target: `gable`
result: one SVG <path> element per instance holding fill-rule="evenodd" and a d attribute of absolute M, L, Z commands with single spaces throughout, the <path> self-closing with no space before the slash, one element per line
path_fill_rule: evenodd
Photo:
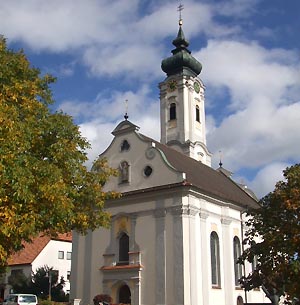
<path fill-rule="evenodd" d="M 23 249 L 13 254 L 8 260 L 8 265 L 10 266 L 17 265 L 21 265 L 32 264 L 33 262 L 49 243 L 51 240 L 51 237 L 41 234 L 40 235 L 32 240 L 32 242 L 24 242 L 23 245 Z M 54 240 L 69 242 L 71 243 L 72 241 L 72 235 L 71 233 L 68 233 L 64 234 L 58 234 L 56 238 L 52 238 Z"/>
<path fill-rule="evenodd" d="M 221 172 L 214 169 L 169 147 L 139 133 L 137 126 L 128 121 L 122 121 L 113 132 L 115 136 L 112 142 L 100 158 L 107 158 L 110 166 L 118 170 L 120 174 L 118 177 L 112 177 L 105 185 L 104 190 L 114 190 L 121 193 L 135 191 L 176 184 L 178 185 L 195 187 L 200 192 L 226 202 L 230 202 L 243 207 L 258 208 L 258 203 L 254 198 L 230 178 Z M 127 180 L 122 178 L 126 174 L 128 175 Z M 147 169 L 151 172 L 149 176 L 147 173 Z"/>
<path fill-rule="evenodd" d="M 155 142 L 131 129 L 124 133 L 124 129 L 121 128 L 122 132 L 116 134 L 112 142 L 105 152 L 98 157 L 103 158 L 107 158 L 110 167 L 117 169 L 119 172 L 119 177 L 111 177 L 104 187 L 104 190 L 113 190 L 119 192 L 125 192 L 150 188 L 167 184 L 172 184 L 184 181 L 185 177 L 184 172 L 176 169 L 170 164 L 162 151 L 157 146 Z M 128 180 L 124 179 L 122 173 L 125 175 L 128 170 Z"/>

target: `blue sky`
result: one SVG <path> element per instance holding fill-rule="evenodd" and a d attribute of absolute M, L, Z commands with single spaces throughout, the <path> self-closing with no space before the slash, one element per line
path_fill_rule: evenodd
<path fill-rule="evenodd" d="M 207 144 L 213 155 L 213 166 L 218 167 L 220 150 L 224 167 L 234 172 L 235 179 L 248 185 L 261 197 L 274 188 L 274 183 L 282 178 L 282 169 L 299 161 L 300 151 L 300 1 L 292 0 L 201 0 L 195 1 L 183 1 L 183 29 L 193 55 L 204 65 L 200 77 L 206 86 L 206 106 Z M 16 49 L 23 48 L 32 64 L 44 73 L 50 73 L 59 79 L 53 87 L 56 109 L 61 109 L 72 116 L 92 145 L 89 156 L 92 161 L 108 146 L 112 138 L 110 133 L 123 117 L 125 108 L 125 99 L 129 101 L 129 119 L 141 128 L 142 133 L 159 140 L 159 92 L 157 84 L 166 77 L 160 68 L 161 60 L 169 56 L 173 47 L 171 43 L 178 31 L 178 1 L 138 0 L 11 0 L 0 2 L 0 32 L 6 37 L 10 47 Z"/>

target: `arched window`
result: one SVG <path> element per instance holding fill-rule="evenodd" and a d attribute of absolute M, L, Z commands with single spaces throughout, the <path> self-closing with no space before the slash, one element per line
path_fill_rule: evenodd
<path fill-rule="evenodd" d="M 130 147 L 130 145 L 127 140 L 124 140 L 121 145 L 121 152 L 126 151 L 128 151 Z"/>
<path fill-rule="evenodd" d="M 170 120 L 175 120 L 176 118 L 176 105 L 175 103 L 171 103 L 170 106 Z"/>
<path fill-rule="evenodd" d="M 128 264 L 129 262 L 129 238 L 127 234 L 126 233 L 122 233 L 119 239 L 119 264 Z"/>
<path fill-rule="evenodd" d="M 219 239 L 218 234 L 214 231 L 213 231 L 210 236 L 211 259 L 211 273 L 212 285 L 220 287 L 221 285 L 220 266 L 220 256 Z"/>
<path fill-rule="evenodd" d="M 124 285 L 120 287 L 119 292 L 119 303 L 126 304 L 131 304 L 131 293 L 129 287 L 126 285 Z"/>
<path fill-rule="evenodd" d="M 199 122 L 200 122 L 200 109 L 198 105 L 196 105 L 196 121 Z"/>
<path fill-rule="evenodd" d="M 239 281 L 239 280 L 242 276 L 242 265 L 237 262 L 239 257 L 241 256 L 241 246 L 239 238 L 236 235 L 233 240 L 233 245 L 234 263 L 234 268 L 235 282 L 235 286 L 240 286 Z"/>

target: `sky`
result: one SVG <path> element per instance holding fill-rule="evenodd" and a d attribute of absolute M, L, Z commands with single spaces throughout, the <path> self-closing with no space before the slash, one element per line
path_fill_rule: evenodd
<path fill-rule="evenodd" d="M 273 190 L 276 182 L 282 179 L 282 170 L 300 161 L 300 0 L 191 0 L 181 2 L 184 7 L 182 14 L 185 37 L 189 40 L 191 53 L 203 66 L 200 76 L 206 87 L 205 97 L 207 138 L 207 146 L 213 154 L 213 167 L 217 168 L 221 156 L 223 167 L 233 172 L 233 177 L 237 182 L 245 184 L 253 190 L 259 198 Z M 157 140 L 160 136 L 158 83 L 166 78 L 160 67 L 162 59 L 170 56 L 173 48 L 172 41 L 177 35 L 179 14 L 177 10 L 180 2 L 176 0 L 20 0 L 0 0 L 0 32 L 7 40 L 9 47 L 15 50 L 23 49 L 32 65 L 39 68 L 43 74 L 49 73 L 57 77 L 57 81 L 52 87 L 55 104 L 51 107 L 71 115 L 85 137 L 91 142 L 92 149 L 88 152 L 90 163 L 108 146 L 112 139 L 111 132 L 123 118 L 127 98 L 129 120 L 140 127 L 140 132 Z"/>

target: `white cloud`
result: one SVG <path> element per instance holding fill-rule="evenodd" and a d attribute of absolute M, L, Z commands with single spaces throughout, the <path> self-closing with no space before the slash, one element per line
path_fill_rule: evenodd
<path fill-rule="evenodd" d="M 161 73 L 158 64 L 161 60 L 161 51 L 159 47 L 155 47 L 151 45 L 132 44 L 130 45 L 121 45 L 117 47 L 110 47 L 102 48 L 98 46 L 94 46 L 86 49 L 84 53 L 83 60 L 88 67 L 91 73 L 95 76 L 99 75 L 112 76 L 123 76 L 126 80 L 134 78 L 141 77 L 145 80 L 151 80 L 156 77 Z"/>
<path fill-rule="evenodd" d="M 249 184 L 250 188 L 255 189 L 256 191 L 256 195 L 260 198 L 261 198 L 271 191 L 273 191 L 275 187 L 276 182 L 283 180 L 283 171 L 286 167 L 290 166 L 290 164 L 281 162 L 275 162 L 267 165 L 259 170 L 254 178 Z"/>
<path fill-rule="evenodd" d="M 72 116 L 78 121 L 81 121 L 80 128 L 82 135 L 88 139 L 91 144 L 92 149 L 88 151 L 89 165 L 101 153 L 106 149 L 112 139 L 111 132 L 123 118 L 126 109 L 125 100 L 128 100 L 128 106 L 127 108 L 129 119 L 134 118 L 134 123 L 141 128 L 140 132 L 159 141 L 159 106 L 158 101 L 149 97 L 150 93 L 148 86 L 143 86 L 136 92 L 128 91 L 124 92 L 120 91 L 113 91 L 107 98 L 106 94 L 99 93 L 92 102 L 66 101 L 60 105 L 60 109 Z"/>
<path fill-rule="evenodd" d="M 194 55 L 200 59 L 204 66 L 202 75 L 207 85 L 215 87 L 224 87 L 228 88 L 231 96 L 231 109 L 236 110 L 243 109 L 251 103 L 255 103 L 259 97 L 269 98 L 271 105 L 282 103 L 285 93 L 293 86 L 299 86 L 299 60 L 295 52 L 282 49 L 275 49 L 271 50 L 263 48 L 256 43 L 244 43 L 236 41 L 228 41 L 210 40 L 207 47 Z"/>
<path fill-rule="evenodd" d="M 201 59 L 205 67 L 202 77 L 207 85 L 217 89 L 217 94 L 212 106 L 226 108 L 230 114 L 222 118 L 219 124 L 214 120 L 208 120 L 208 141 L 210 149 L 216 154 L 221 149 L 223 156 L 223 163 L 226 168 L 237 172 L 241 168 L 249 168 L 256 169 L 263 168 L 256 178 L 258 182 L 251 183 L 260 196 L 272 190 L 274 182 L 279 177 L 275 173 L 280 167 L 280 171 L 287 162 L 298 162 L 300 155 L 299 145 L 300 141 L 300 102 L 299 98 L 300 84 L 300 61 L 295 52 L 281 49 L 266 49 L 253 42 L 221 41 L 214 40 L 209 42 L 207 48 L 201 50 L 196 56 Z M 266 172 L 270 173 L 271 169 L 274 174 L 268 183 L 261 180 L 266 178 Z M 221 91 L 229 93 L 229 100 L 224 100 L 221 95 Z M 268 168 L 267 164 L 280 164 L 280 166 L 273 165 Z M 218 162 L 216 155 L 214 163 Z"/>
<path fill-rule="evenodd" d="M 88 156 L 88 165 L 90 168 L 92 164 L 97 158 L 104 150 L 109 145 L 113 138 L 111 134 L 116 125 L 113 123 L 106 123 L 95 120 L 91 121 L 81 124 L 80 125 L 80 130 L 83 136 L 88 139 L 91 145 L 91 149 L 87 150 Z"/>
<path fill-rule="evenodd" d="M 129 117 L 138 118 L 142 116 L 159 117 L 158 110 L 159 112 L 158 100 L 152 98 L 150 89 L 147 84 L 138 88 L 137 92 L 129 91 L 118 91 L 114 90 L 109 92 L 104 91 L 99 93 L 98 94 L 93 101 L 83 101 L 73 100 L 65 101 L 59 105 L 59 108 L 66 113 L 71 115 L 80 121 L 88 121 L 97 120 L 103 122 L 115 122 L 124 116 L 126 109 L 125 101 L 128 100 L 127 105 L 127 110 Z"/>
<path fill-rule="evenodd" d="M 167 37 L 171 37 L 170 42 L 171 48 L 171 39 L 175 37 L 178 27 L 178 16 L 175 10 L 177 5 L 172 1 L 166 2 L 153 1 L 150 9 L 141 16 L 140 11 L 140 6 L 145 4 L 138 0 L 131 0 L 129 6 L 128 1 L 120 0 L 109 1 L 105 0 L 67 0 L 63 1 L 57 0 L 46 1 L 42 0 L 32 0 L 22 1 L 13 0 L 0 2 L 0 26 L 3 34 L 11 41 L 21 41 L 30 47 L 35 52 L 65 52 L 77 54 L 93 75 L 102 76 L 112 76 L 131 73 L 131 77 L 153 78 L 158 77 L 160 71 L 157 65 L 166 51 L 169 55 L 170 49 L 163 51 L 162 41 Z M 216 6 L 191 1 L 186 3 L 184 13 L 185 29 L 191 38 L 200 33 L 204 33 L 209 37 L 224 37 L 240 31 L 237 26 L 228 26 L 224 24 L 220 24 L 214 19 L 215 15 L 222 14 L 222 10 L 216 10 Z"/>
<path fill-rule="evenodd" d="M 91 141 L 93 149 L 89 154 L 92 161 L 108 145 L 111 138 L 110 133 L 124 114 L 124 100 L 129 99 L 129 118 L 141 127 L 141 132 L 159 140 L 159 128 L 158 99 L 151 97 L 153 93 L 145 83 L 164 79 L 159 66 L 162 58 L 170 55 L 171 43 L 178 30 L 178 15 L 175 10 L 178 4 L 173 1 L 109 0 L 50 0 L 23 0 L 0 1 L 0 27 L 3 35 L 10 41 L 17 41 L 30 47 L 34 53 L 61 53 L 65 55 L 72 54 L 72 59 L 76 58 L 76 65 L 83 64 L 83 70 L 92 77 L 104 78 L 114 77 L 120 81 L 124 87 L 100 88 L 101 92 L 91 101 L 79 101 L 70 94 L 70 99 L 59 105 L 67 113 L 74 116 L 81 124 L 82 133 Z M 195 1 L 187 0 L 183 11 L 184 29 L 188 39 L 208 38 L 208 46 L 192 54 L 201 61 L 204 67 L 201 77 L 210 89 L 211 96 L 207 96 L 207 110 L 211 112 L 207 115 L 208 147 L 213 153 L 222 150 L 224 166 L 235 172 L 241 168 L 263 168 L 257 178 L 262 180 L 268 168 L 267 164 L 282 164 L 299 159 L 300 125 L 300 112 L 299 57 L 296 52 L 283 49 L 266 49 L 257 42 L 247 42 L 248 33 L 244 33 L 244 26 L 256 12 L 260 0 Z M 67 63 L 57 68 L 50 67 L 60 76 L 73 76 L 74 63 Z M 252 23 L 252 28 L 257 30 L 256 37 L 272 37 L 274 33 L 273 29 L 262 27 L 258 30 Z M 218 106 L 224 109 L 222 116 L 214 113 Z M 140 84 L 140 89 L 135 89 L 136 82 Z M 273 166 L 272 174 L 279 167 Z M 225 93 L 228 99 L 222 99 Z M 260 186 L 253 183 L 254 187 Z"/>
<path fill-rule="evenodd" d="M 0 1 L 0 25 L 3 34 L 14 40 L 22 40 L 33 49 L 38 50 L 47 50 L 57 52 L 66 51 L 72 48 L 78 48 L 92 43 L 95 41 L 103 43 L 112 43 L 117 38 L 119 34 L 125 34 L 125 29 L 122 23 L 128 23 L 137 8 L 138 0 L 131 0 L 130 5 L 125 1 L 67 0 L 63 1 L 57 0 L 46 1 L 42 0 L 31 0 L 23 1 L 11 0 L 11 1 Z"/>

